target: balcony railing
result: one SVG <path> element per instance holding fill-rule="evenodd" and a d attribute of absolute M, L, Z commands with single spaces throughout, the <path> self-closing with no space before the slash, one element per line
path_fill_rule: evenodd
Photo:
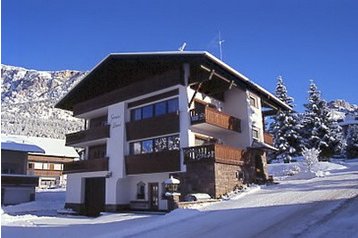
<path fill-rule="evenodd" d="M 108 158 L 106 157 L 104 158 L 96 159 L 84 160 L 74 161 L 69 163 L 65 163 L 63 173 L 80 173 L 85 172 L 104 171 L 108 171 Z"/>
<path fill-rule="evenodd" d="M 28 175 L 43 176 L 54 177 L 58 177 L 62 175 L 62 170 L 54 170 L 38 169 L 29 169 L 27 172 Z"/>
<path fill-rule="evenodd" d="M 185 163 L 188 163 L 198 161 L 213 161 L 221 163 L 240 165 L 242 164 L 242 149 L 220 144 L 208 144 L 210 145 L 196 146 L 192 147 L 184 148 L 184 159 Z"/>
<path fill-rule="evenodd" d="M 190 110 L 190 116 L 192 125 L 201 123 L 205 123 L 225 129 L 234 131 L 239 132 L 241 132 L 241 126 L 240 119 L 237 118 L 225 113 L 219 111 L 213 108 L 207 107 L 206 105 L 205 109 L 194 109 Z"/>
<path fill-rule="evenodd" d="M 107 125 L 105 126 L 95 127 L 90 129 L 77 132 L 69 134 L 66 135 L 66 144 L 67 146 L 71 145 L 75 145 L 81 143 L 87 142 L 100 139 L 109 138 L 110 134 L 110 127 L 111 126 Z"/>
<path fill-rule="evenodd" d="M 142 120 L 135 121 L 131 121 L 126 123 L 126 132 L 127 140 L 133 140 L 161 135 L 175 133 L 179 132 L 179 112 L 174 112 L 176 113 L 171 113 L 156 117 L 149 118 Z"/>
<path fill-rule="evenodd" d="M 126 172 L 128 174 L 137 174 L 150 173 L 167 172 L 171 172 L 180 171 L 180 150 L 169 150 L 167 151 L 158 152 L 143 154 L 131 155 L 125 156 Z"/>
<path fill-rule="evenodd" d="M 266 132 L 264 132 L 264 141 L 266 144 L 273 145 L 273 136 L 270 134 Z"/>

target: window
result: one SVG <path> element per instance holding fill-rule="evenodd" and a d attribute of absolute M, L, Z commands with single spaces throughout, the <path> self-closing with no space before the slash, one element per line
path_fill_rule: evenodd
<path fill-rule="evenodd" d="M 130 152 L 132 154 L 141 154 L 141 142 L 137 142 L 129 144 L 131 145 Z"/>
<path fill-rule="evenodd" d="M 131 110 L 131 121 L 135 121 L 159 116 L 171 113 L 177 112 L 179 109 L 178 97 L 173 99 L 167 100 L 156 103 L 141 107 L 137 108 Z"/>
<path fill-rule="evenodd" d="M 156 103 L 155 106 L 155 116 L 158 116 L 166 114 L 166 106 L 167 104 L 165 100 L 164 102 Z"/>
<path fill-rule="evenodd" d="M 153 140 L 146 140 L 142 142 L 142 153 L 149 153 L 153 152 Z"/>
<path fill-rule="evenodd" d="M 256 97 L 252 96 L 249 97 L 250 105 L 257 108 L 258 108 L 257 101 Z"/>
<path fill-rule="evenodd" d="M 2 170 L 2 174 L 15 174 L 15 169 L 13 168 L 3 168 Z"/>
<path fill-rule="evenodd" d="M 176 136 L 172 136 L 168 137 L 168 149 L 171 150 L 179 150 L 180 146 L 180 139 L 178 135 L 174 135 Z"/>
<path fill-rule="evenodd" d="M 253 138 L 258 140 L 259 138 L 259 130 L 255 128 L 251 130 L 253 131 L 252 132 Z"/>
<path fill-rule="evenodd" d="M 154 150 L 155 152 L 159 152 L 167 149 L 167 137 L 162 137 L 160 138 L 154 139 Z"/>
<path fill-rule="evenodd" d="M 149 105 L 144 107 L 143 106 L 142 113 L 142 119 L 150 118 L 153 117 L 153 105 Z"/>
<path fill-rule="evenodd" d="M 131 112 L 131 119 L 132 121 L 141 120 L 142 118 L 142 112 L 141 108 L 136 108 L 138 109 L 133 109 Z"/>
<path fill-rule="evenodd" d="M 173 135 L 175 136 L 170 136 L 154 138 L 152 139 L 134 142 L 130 143 L 130 154 L 132 155 L 150 153 L 155 152 L 159 152 L 167 150 L 179 150 L 180 148 L 180 140 L 179 135 Z"/>
<path fill-rule="evenodd" d="M 179 105 L 178 98 L 175 98 L 167 101 L 168 103 L 168 113 L 177 112 L 179 109 Z"/>
<path fill-rule="evenodd" d="M 28 169 L 34 169 L 34 164 L 32 163 L 28 163 Z"/>
<path fill-rule="evenodd" d="M 141 181 L 141 183 L 140 181 L 137 185 L 137 199 L 145 199 L 145 183 Z"/>

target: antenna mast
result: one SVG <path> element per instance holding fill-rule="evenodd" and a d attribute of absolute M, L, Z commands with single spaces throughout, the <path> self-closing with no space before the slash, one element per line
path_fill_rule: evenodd
<path fill-rule="evenodd" d="M 222 45 L 224 42 L 225 41 L 221 39 L 221 33 L 219 30 L 219 42 L 218 40 L 219 48 L 220 55 L 220 59 L 221 61 L 223 57 L 222 54 Z"/>

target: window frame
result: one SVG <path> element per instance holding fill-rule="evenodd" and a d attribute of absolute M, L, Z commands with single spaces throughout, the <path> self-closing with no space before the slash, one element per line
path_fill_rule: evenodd
<path fill-rule="evenodd" d="M 259 138 L 260 134 L 260 130 L 259 129 L 254 127 L 253 129 L 252 127 L 252 138 L 257 140 L 261 139 Z M 255 133 L 257 133 L 257 137 L 255 137 Z"/>
<path fill-rule="evenodd" d="M 258 101 L 257 97 L 253 96 L 254 95 L 249 95 L 249 102 L 250 106 L 252 106 L 256 108 L 258 108 Z"/>
<path fill-rule="evenodd" d="M 130 109 L 130 121 L 138 121 L 146 119 L 153 118 L 177 112 L 179 109 L 179 98 L 177 97 L 173 97 L 175 98 L 171 98 L 149 104 L 134 108 Z M 159 104 L 164 104 L 164 112 L 160 114 L 157 114 L 157 105 L 161 105 Z M 144 112 L 145 108 L 151 108 L 151 115 L 149 116 L 144 117 Z M 171 105 L 175 107 L 170 107 Z"/>

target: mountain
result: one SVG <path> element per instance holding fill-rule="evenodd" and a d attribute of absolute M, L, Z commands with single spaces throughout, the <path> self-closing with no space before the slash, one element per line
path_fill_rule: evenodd
<path fill-rule="evenodd" d="M 335 120 L 340 121 L 344 121 L 348 115 L 349 118 L 350 116 L 351 115 L 358 115 L 358 105 L 349 103 L 344 100 L 340 99 L 336 99 L 338 100 L 334 100 L 327 103 L 328 106 L 331 110 L 331 115 Z"/>
<path fill-rule="evenodd" d="M 358 105 L 352 104 L 341 99 L 336 99 L 338 100 L 335 100 L 328 102 L 328 107 L 335 110 L 340 111 L 347 113 L 354 112 L 358 112 Z"/>
<path fill-rule="evenodd" d="M 80 130 L 83 126 L 83 121 L 73 117 L 71 112 L 53 108 L 55 103 L 83 78 L 84 72 L 71 70 L 55 71 L 38 71 L 12 66 L 2 65 L 1 70 L 1 108 L 2 112 L 1 117 L 1 133 L 58 138 L 64 139 L 64 134 Z"/>

